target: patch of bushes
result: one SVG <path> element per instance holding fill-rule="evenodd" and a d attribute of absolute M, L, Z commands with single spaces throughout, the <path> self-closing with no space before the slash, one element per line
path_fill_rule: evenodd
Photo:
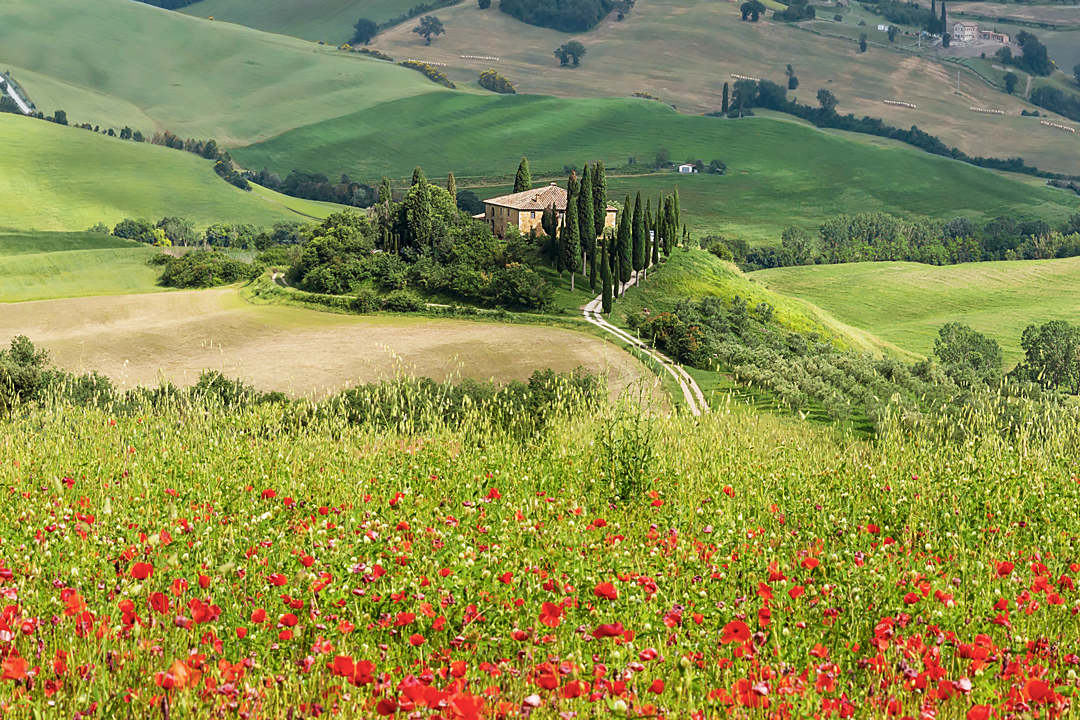
<path fill-rule="evenodd" d="M 777 20 L 789 22 L 796 22 L 806 20 L 811 20 L 816 18 L 816 9 L 805 0 L 792 0 L 791 4 L 782 11 L 774 11 L 773 18 Z"/>
<path fill-rule="evenodd" d="M 603 19 L 614 9 L 618 8 L 621 15 L 627 12 L 633 4 L 633 0 L 618 2 L 611 0 L 500 0 L 500 10 L 526 23 L 570 33 L 588 31 Z"/>
<path fill-rule="evenodd" d="M 423 74 L 431 80 L 453 90 L 456 86 L 448 77 L 445 73 L 433 65 L 424 62 L 413 60 L 406 60 L 398 63 L 401 66 L 416 70 Z"/>
<path fill-rule="evenodd" d="M 1041 85 L 1032 90 L 1029 100 L 1034 104 L 1080 122 L 1080 95 L 1065 92 L 1058 88 L 1047 85 Z M 1038 116 L 1037 110 L 1032 115 Z"/>
<path fill-rule="evenodd" d="M 481 87 L 497 93 L 506 94 L 516 94 L 516 89 L 510 81 L 493 69 L 489 69 L 480 73 L 479 78 L 479 83 Z"/>
<path fill-rule="evenodd" d="M 406 12 L 398 15 L 378 25 L 379 31 L 392 27 L 415 17 L 443 8 L 458 4 L 462 0 L 431 0 L 431 1 L 418 4 L 409 8 Z"/>
<path fill-rule="evenodd" d="M 253 265 L 236 260 L 220 252 L 198 250 L 176 257 L 161 255 L 151 260 L 156 264 L 165 264 L 159 283 L 164 286 L 178 288 L 205 288 L 253 279 L 258 270 Z"/>

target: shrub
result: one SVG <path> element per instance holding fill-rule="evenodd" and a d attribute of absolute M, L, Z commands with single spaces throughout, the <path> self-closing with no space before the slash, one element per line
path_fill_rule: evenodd
<path fill-rule="evenodd" d="M 449 79 L 445 73 L 429 63 L 413 60 L 406 60 L 399 63 L 401 66 L 416 70 L 435 82 L 451 89 L 456 88 L 455 84 Z"/>
<path fill-rule="evenodd" d="M 506 94 L 516 94 L 516 89 L 510 81 L 493 69 L 489 69 L 480 73 L 479 78 L 479 83 L 481 87 L 497 93 Z"/>
<path fill-rule="evenodd" d="M 154 225 L 147 220 L 124 219 L 113 228 L 112 234 L 117 237 L 135 240 L 149 244 L 153 244 L 155 240 Z"/>
<path fill-rule="evenodd" d="M 421 310 L 424 306 L 422 299 L 411 291 L 403 289 L 391 292 L 382 299 L 382 309 L 394 312 L 415 312 Z"/>
<path fill-rule="evenodd" d="M 205 288 L 254 278 L 255 269 L 253 265 L 235 260 L 222 253 L 215 251 L 194 251 L 175 258 L 164 255 L 154 259 L 160 262 L 160 257 L 166 257 L 165 267 L 159 282 L 164 286 L 180 288 Z"/>

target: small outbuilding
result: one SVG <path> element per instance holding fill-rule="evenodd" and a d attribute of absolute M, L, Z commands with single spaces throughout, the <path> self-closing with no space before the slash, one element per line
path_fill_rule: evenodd
<path fill-rule="evenodd" d="M 694 174 L 698 172 L 697 168 L 694 164 L 690 163 L 684 163 L 679 165 L 677 169 L 680 174 Z"/>

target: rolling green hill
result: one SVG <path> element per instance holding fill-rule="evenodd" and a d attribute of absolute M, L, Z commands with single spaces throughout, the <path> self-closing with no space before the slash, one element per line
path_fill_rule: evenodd
<path fill-rule="evenodd" d="M 1006 213 L 1064 219 L 1075 205 L 1075 196 L 1017 176 L 1005 176 L 891 143 L 866 143 L 858 136 L 824 133 L 800 123 L 764 118 L 732 120 L 681 115 L 660 103 L 635 99 L 573 100 L 539 96 L 486 96 L 438 92 L 393 102 L 290 132 L 269 141 L 236 150 L 233 155 L 246 166 L 286 172 L 295 166 L 368 178 L 407 176 L 416 165 L 423 165 L 429 177 L 438 178 L 453 170 L 464 186 L 470 177 L 512 173 L 521 154 L 528 156 L 535 175 L 562 173 L 562 167 L 602 158 L 613 175 L 634 156 L 639 165 L 651 163 L 662 146 L 675 158 L 721 159 L 728 165 L 728 175 L 680 176 L 670 173 L 612 181 L 612 192 L 641 189 L 653 195 L 676 184 L 687 197 L 684 206 L 693 229 L 737 233 L 754 240 L 775 240 L 781 229 L 790 223 L 811 226 L 836 213 L 855 210 L 882 210 L 907 215 L 986 217 Z"/>
<path fill-rule="evenodd" d="M 160 269 L 148 265 L 147 261 L 158 250 L 134 241 L 89 233 L 7 233 L 0 231 L 0 303 L 91 295 L 111 295 L 155 291 Z"/>
<path fill-rule="evenodd" d="M 892 262 L 783 268 L 760 271 L 748 275 L 775 292 L 808 300 L 845 323 L 871 331 L 883 339 L 919 354 L 930 354 L 939 328 L 949 321 L 960 321 L 996 339 L 1002 346 L 1008 366 L 1016 362 L 1022 355 L 1019 342 L 1023 328 L 1032 323 L 1061 319 L 1080 323 L 1080 307 L 1075 290 L 1080 284 L 1080 258 L 1053 260 L 974 263 L 942 267 Z"/>
<path fill-rule="evenodd" d="M 291 35 L 315 42 L 322 41 L 332 45 L 344 43 L 351 39 L 354 25 L 359 18 L 366 18 L 380 24 L 406 13 L 412 6 L 420 4 L 420 0 L 321 0 L 317 3 L 300 0 L 261 0 L 257 3 L 250 0 L 202 0 L 182 9 L 184 13 L 199 17 L 212 17 L 217 21 L 231 22 L 270 32 Z"/>
<path fill-rule="evenodd" d="M 48 0 L 6 0 L 0 7 L 0 58 L 45 113 L 62 107 L 74 123 L 88 122 L 119 127 L 128 124 L 147 133 L 164 127 L 184 137 L 216 138 L 220 144 L 235 145 L 269 137 L 296 126 L 338 116 L 385 101 L 430 90 L 434 86 L 417 72 L 294 38 L 269 34 L 237 25 L 206 20 L 128 0 Z M 157 124 L 147 128 L 144 118 Z"/>
<path fill-rule="evenodd" d="M 249 193 L 227 184 L 213 172 L 212 163 L 192 154 L 163 147 L 105 137 L 96 133 L 9 114 L 0 114 L 0 199 L 0 228 L 19 230 L 83 230 L 99 221 L 111 225 L 126 217 L 158 218 L 167 214 L 187 217 L 200 226 L 219 221 L 268 225 L 280 220 L 302 220 L 309 217 L 325 217 L 335 206 L 290 198 L 259 187 Z"/>

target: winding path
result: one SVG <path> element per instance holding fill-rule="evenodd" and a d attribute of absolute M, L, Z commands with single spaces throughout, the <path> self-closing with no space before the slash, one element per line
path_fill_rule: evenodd
<path fill-rule="evenodd" d="M 587 321 L 623 341 L 633 346 L 659 363 L 667 373 L 671 375 L 679 385 L 687 405 L 692 415 L 699 416 L 709 411 L 705 396 L 696 382 L 679 364 L 632 335 L 608 322 L 602 315 L 602 296 L 598 295 L 583 308 L 583 315 Z M 636 283 L 637 278 L 636 273 L 627 284 L 627 288 Z"/>

